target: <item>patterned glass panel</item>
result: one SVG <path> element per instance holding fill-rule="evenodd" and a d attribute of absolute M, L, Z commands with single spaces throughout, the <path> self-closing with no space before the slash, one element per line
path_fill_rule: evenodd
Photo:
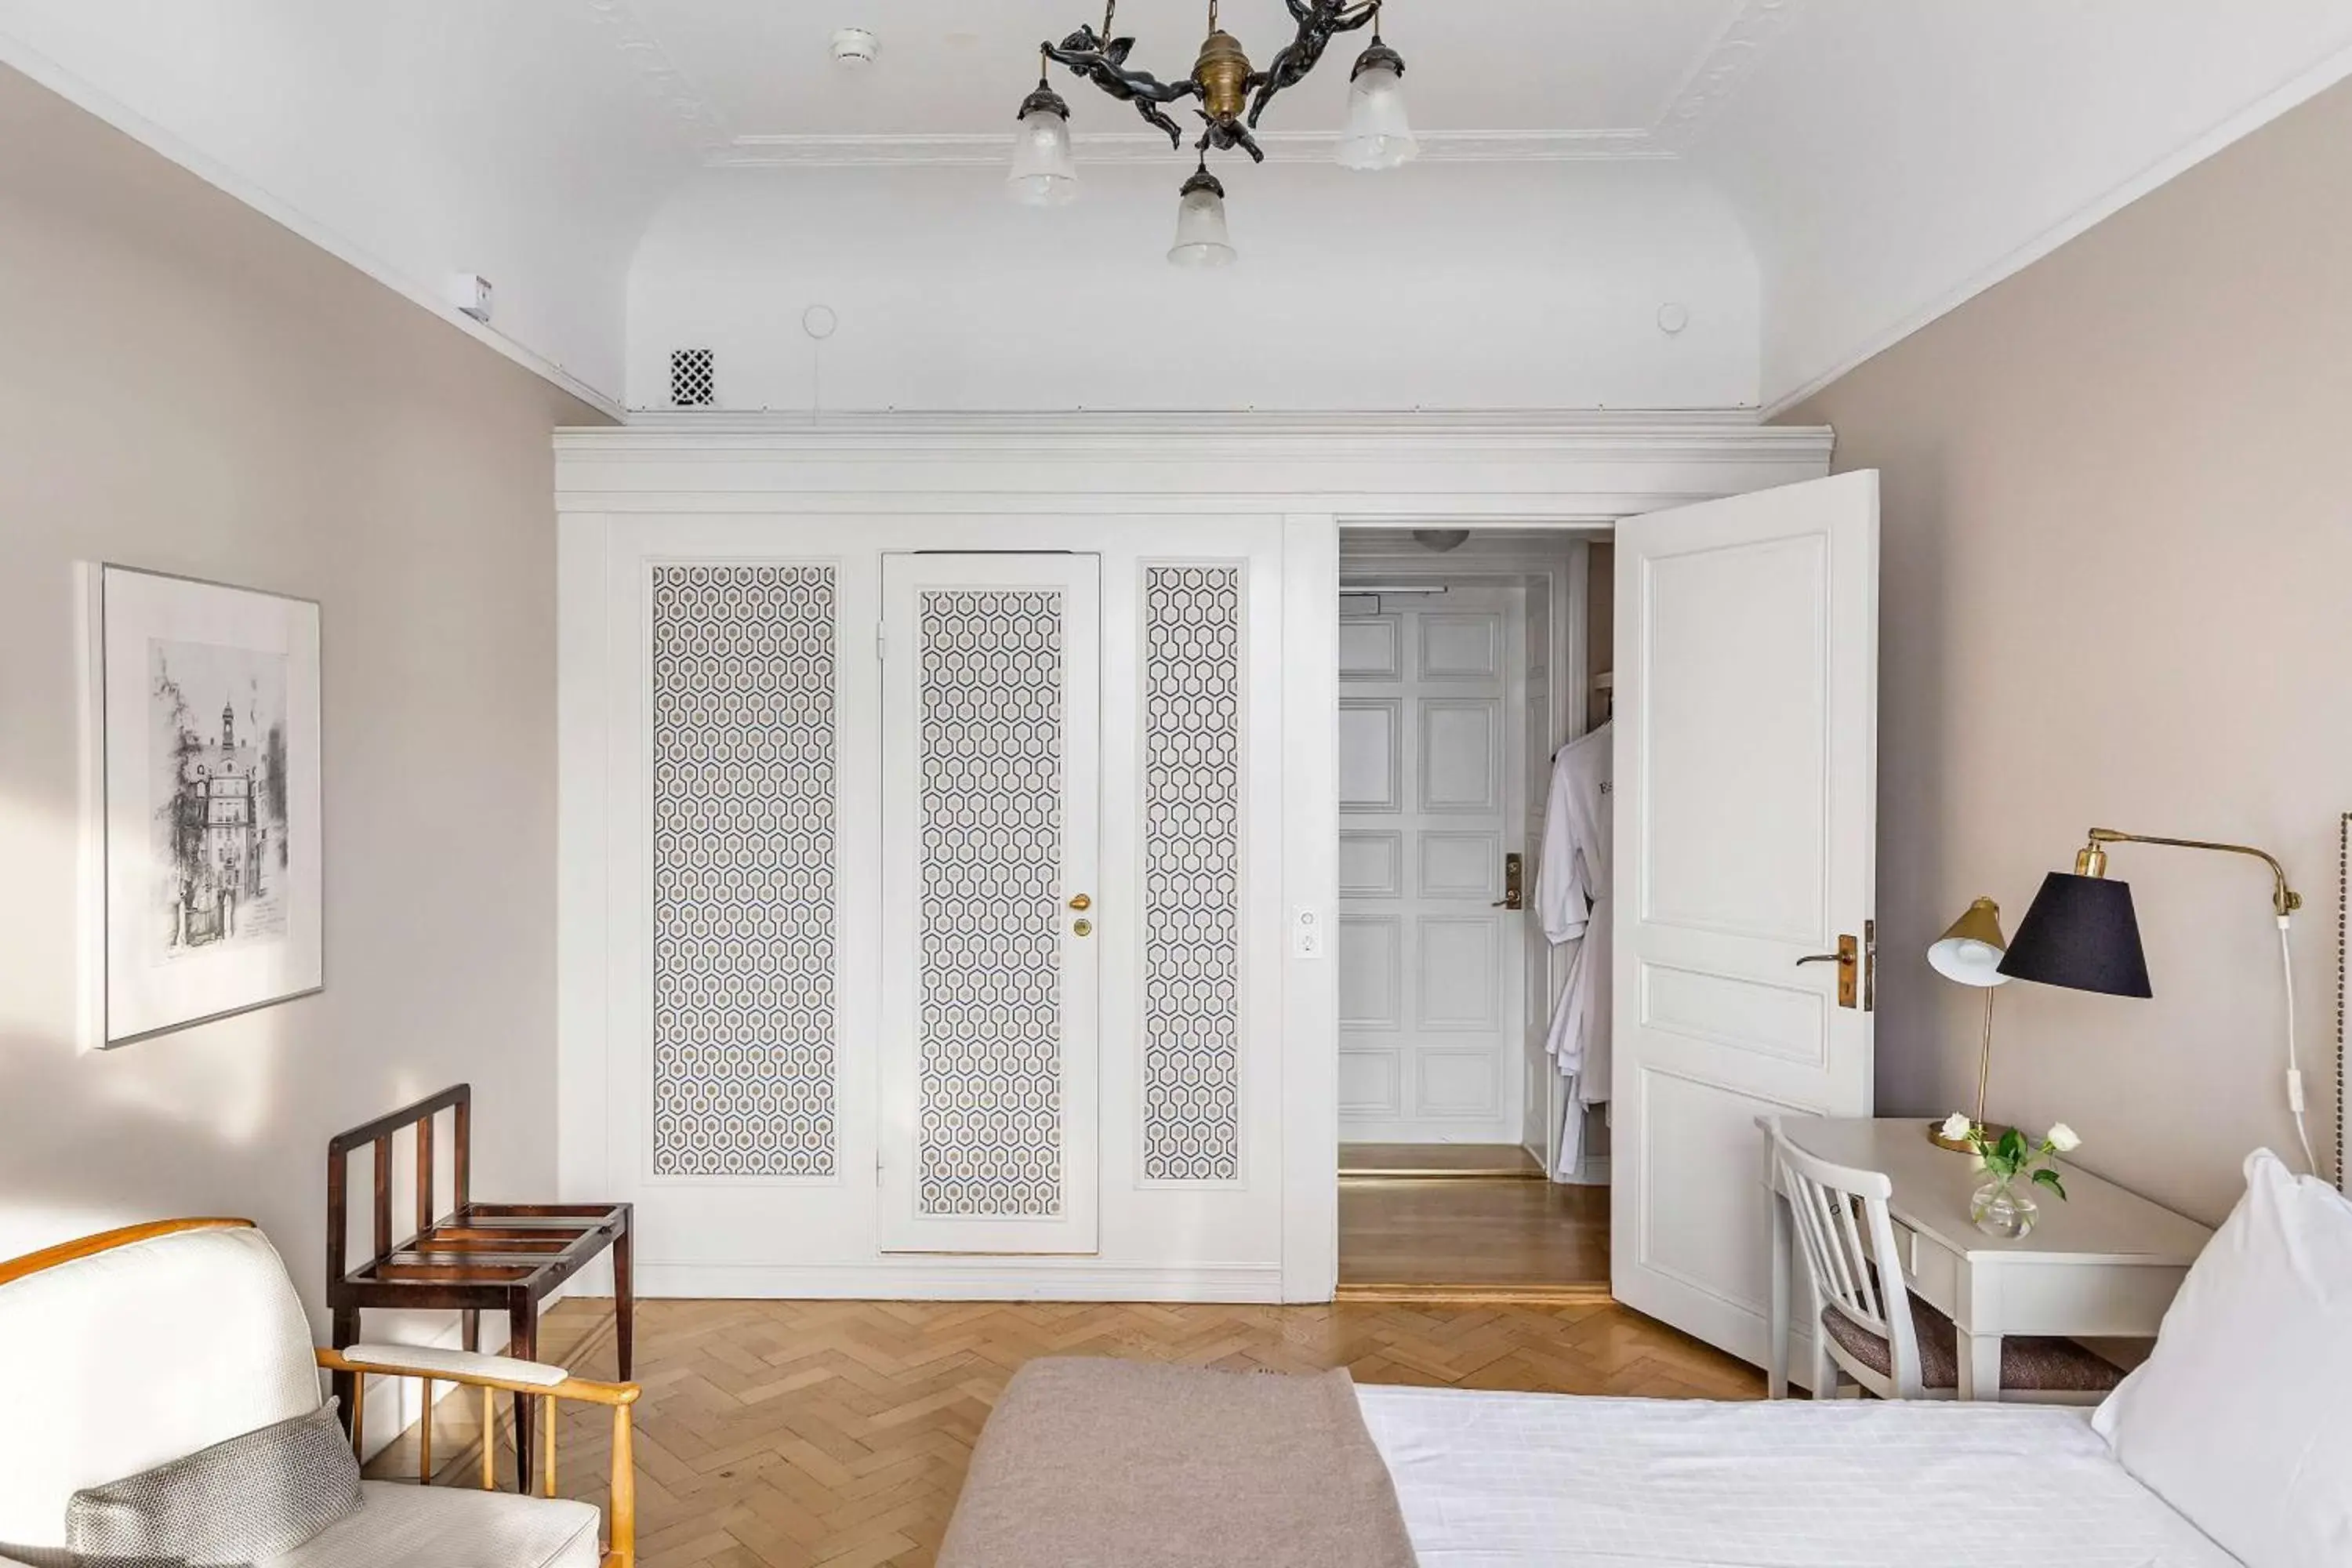
<path fill-rule="evenodd" d="M 1240 868 L 1242 572 L 1235 566 L 1150 567 L 1145 574 L 1144 852 L 1144 1176 L 1152 1181 L 1234 1181 L 1240 1175 Z"/>
<path fill-rule="evenodd" d="M 918 1212 L 928 1216 L 1056 1217 L 1061 1214 L 1060 1007 L 1063 713 L 1063 596 L 1058 590 L 924 590 L 919 598 L 919 772 L 920 793 Z"/>
<path fill-rule="evenodd" d="M 655 567 L 652 584 L 654 1171 L 663 1176 L 826 1176 L 835 1171 L 835 571 L 828 566 L 697 565 Z"/>

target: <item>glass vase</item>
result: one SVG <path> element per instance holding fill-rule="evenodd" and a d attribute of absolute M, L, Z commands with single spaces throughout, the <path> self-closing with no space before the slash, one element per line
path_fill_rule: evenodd
<path fill-rule="evenodd" d="M 2025 1189 L 2028 1180 L 2022 1173 L 2008 1178 L 1990 1176 L 1972 1194 L 1970 1216 L 1979 1230 L 2000 1238 L 2015 1239 L 2028 1235 L 2039 1219 L 2039 1204 Z"/>

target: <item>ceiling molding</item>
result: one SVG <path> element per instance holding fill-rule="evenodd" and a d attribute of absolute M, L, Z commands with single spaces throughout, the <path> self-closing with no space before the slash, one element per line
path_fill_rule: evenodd
<path fill-rule="evenodd" d="M 647 92 L 671 120 L 684 127 L 706 156 L 725 151 L 730 140 L 724 116 L 674 60 L 626 0 L 583 0 L 587 11 L 604 26 L 611 41 L 637 73 Z"/>
<path fill-rule="evenodd" d="M 1829 429 L 1759 426 L 1744 415 L 1524 410 L 1397 413 L 914 413 L 838 415 L 640 414 L 618 429 L 556 433 L 556 507 L 564 515 L 817 513 L 830 516 L 1017 511 L 1025 516 L 1144 513 L 1159 517 L 1247 510 L 1328 515 L 1346 523 L 1507 521 L 1519 527 L 1597 521 L 1820 476 L 1829 470 L 1833 437 Z"/>
<path fill-rule="evenodd" d="M 1754 70 L 1770 44 L 1785 33 L 1803 0 L 1743 0 L 1672 94 L 1657 121 L 1654 135 L 1661 145 L 1675 153 L 1687 152 L 1738 87 Z"/>
<path fill-rule="evenodd" d="M 707 156 L 711 167 L 822 168 L 887 166 L 965 166 L 1002 164 L 1010 157 L 1010 132 L 957 132 L 923 135 L 756 134 L 738 136 Z M 1420 157 L 1423 162 L 1484 163 L 1647 161 L 1676 157 L 1646 129 L 1582 131 L 1460 131 L 1420 132 Z M 1177 157 L 1163 136 L 1146 132 L 1081 134 L 1073 139 L 1080 160 L 1094 164 L 1163 164 Z M 1339 137 L 1336 132 L 1265 132 L 1258 138 L 1272 163 L 1301 163 L 1331 162 Z"/>

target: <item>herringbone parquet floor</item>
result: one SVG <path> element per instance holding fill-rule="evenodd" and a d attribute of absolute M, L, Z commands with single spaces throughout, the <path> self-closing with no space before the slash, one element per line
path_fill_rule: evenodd
<path fill-rule="evenodd" d="M 1079 1354 L 1294 1372 L 1348 1366 L 1359 1382 L 1657 1396 L 1758 1397 L 1762 1381 L 1751 1369 L 1617 1306 L 1503 1307 L 1345 1304 L 1319 1307 L 656 1300 L 638 1307 L 640 1548 L 646 1568 L 916 1568 L 931 1563 L 957 1496 L 972 1443 L 1010 1373 L 1035 1355 Z M 541 1331 L 546 1352 L 590 1376 L 614 1374 L 609 1313 L 597 1302 L 562 1305 Z M 580 1408 L 564 1420 L 559 1442 L 563 1493 L 601 1502 L 606 1452 L 604 1413 Z M 478 1462 L 466 1421 L 472 1401 L 451 1399 L 436 1422 L 436 1467 L 454 1484 L 470 1484 Z M 414 1475 L 413 1436 L 371 1467 L 371 1475 Z"/>

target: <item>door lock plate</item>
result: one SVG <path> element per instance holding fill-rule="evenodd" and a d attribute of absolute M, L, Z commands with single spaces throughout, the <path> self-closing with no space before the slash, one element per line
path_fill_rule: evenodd
<path fill-rule="evenodd" d="M 1524 908 L 1524 856 L 1518 853 L 1508 853 L 1503 857 L 1503 898 L 1493 902 L 1490 907 L 1517 910 Z"/>

